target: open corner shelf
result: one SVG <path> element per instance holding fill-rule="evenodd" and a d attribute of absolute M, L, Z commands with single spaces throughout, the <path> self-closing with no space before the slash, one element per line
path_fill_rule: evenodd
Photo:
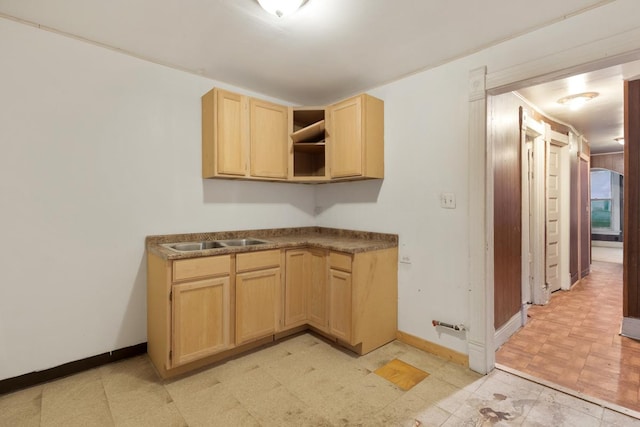
<path fill-rule="evenodd" d="M 324 109 L 308 109 L 293 110 L 293 119 L 294 129 L 292 129 L 291 137 L 293 154 L 293 177 L 316 177 L 320 178 L 325 176 L 326 155 L 326 147 L 325 140 L 326 136 L 325 121 L 325 113 Z"/>
<path fill-rule="evenodd" d="M 291 133 L 291 137 L 294 144 L 299 143 L 315 142 L 324 141 L 325 137 L 325 119 L 317 122 Z"/>

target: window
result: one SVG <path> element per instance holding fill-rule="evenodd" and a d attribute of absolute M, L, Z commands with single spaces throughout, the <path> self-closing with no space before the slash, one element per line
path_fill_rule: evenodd
<path fill-rule="evenodd" d="M 594 236 L 613 235 L 621 238 L 622 229 L 623 195 L 623 176 L 616 172 L 604 169 L 591 169 L 591 218 L 592 232 Z"/>
<path fill-rule="evenodd" d="M 607 229 L 612 229 L 612 175 L 610 171 L 606 170 L 593 170 L 591 173 L 591 222 L 592 228 Z"/>

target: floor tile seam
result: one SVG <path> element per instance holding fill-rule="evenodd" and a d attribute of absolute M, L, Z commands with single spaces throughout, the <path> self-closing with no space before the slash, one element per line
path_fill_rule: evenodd
<path fill-rule="evenodd" d="M 107 406 L 111 420 L 112 425 L 115 426 L 116 424 L 114 415 L 110 400 L 106 390 L 102 376 L 99 371 L 99 379 L 100 383 L 102 386 L 102 390 Z"/>
<path fill-rule="evenodd" d="M 107 404 L 113 425 L 116 425 L 115 410 L 112 405 L 112 400 L 109 396 L 105 388 L 104 393 Z M 140 412 L 136 412 L 135 414 L 124 417 L 121 421 L 128 421 L 132 420 L 149 412 L 155 411 L 157 409 L 155 408 Z M 179 411 L 178 405 L 176 403 L 173 397 L 166 388 L 163 384 L 159 385 L 164 389 L 164 391 L 171 400 L 170 402 L 165 402 L 165 406 L 173 403 L 177 410 Z M 116 395 L 122 395 L 130 392 L 124 392 L 122 393 L 116 393 Z M 185 423 L 186 425 L 186 421 L 181 413 L 180 415 Z"/>
<path fill-rule="evenodd" d="M 555 321 L 555 319 L 536 319 L 540 322 L 544 323 L 544 328 L 543 326 L 539 326 L 533 323 L 533 321 L 527 323 L 524 327 L 527 331 L 536 330 L 548 330 L 552 331 L 557 328 L 561 328 L 573 325 L 573 323 L 564 323 Z M 546 325 L 552 324 L 550 327 Z"/>
<path fill-rule="evenodd" d="M 530 406 L 526 405 L 522 405 L 522 412 L 517 416 L 521 419 L 517 424 L 513 424 L 513 419 L 509 425 L 521 425 L 525 421 L 527 416 L 532 409 L 538 401 L 539 397 L 534 398 L 536 399 L 529 399 L 511 398 L 509 397 L 505 400 L 499 402 L 507 402 L 511 404 L 518 401 L 522 403 L 523 400 L 534 402 Z M 491 402 L 495 402 L 497 401 L 481 394 L 473 393 L 467 398 L 453 415 L 454 415 L 466 404 L 471 407 L 475 406 L 468 402 L 471 398 L 475 398 L 484 405 L 489 408 L 496 405 L 492 405 Z M 515 405 L 511 405 L 514 409 L 515 409 Z M 483 426 L 486 424 L 482 424 Z"/>
<path fill-rule="evenodd" d="M 588 335 L 578 335 L 573 333 L 568 336 L 573 339 L 578 339 L 590 344 L 598 344 L 602 342 L 603 342 L 602 336 L 596 337 L 595 337 Z M 605 341 L 609 342 L 609 340 L 605 337 Z M 613 339 L 611 336 L 611 341 L 613 344 Z"/>
<path fill-rule="evenodd" d="M 574 390 L 555 383 L 549 380 L 546 380 L 527 373 L 516 370 L 504 365 L 496 364 L 495 368 L 537 383 L 546 387 L 594 404 L 618 413 L 640 420 L 640 412 L 603 399 L 587 395 L 583 392 Z"/>
<path fill-rule="evenodd" d="M 258 399 L 263 397 L 270 392 L 277 389 L 281 387 L 289 391 L 285 386 L 276 381 L 278 384 L 274 387 L 268 390 L 264 390 L 258 394 L 254 394 L 250 395 L 250 398 Z M 238 394 L 234 389 L 231 389 L 230 392 L 233 397 L 246 409 L 248 409 L 246 404 L 247 396 L 243 396 Z"/>
<path fill-rule="evenodd" d="M 536 355 L 553 357 L 554 359 L 567 363 L 577 358 L 575 357 L 585 358 L 592 353 L 591 352 L 585 351 L 573 351 L 578 349 L 573 348 L 555 345 L 551 345 L 541 348 L 536 354 Z"/>
<path fill-rule="evenodd" d="M 510 400 L 522 400 L 523 397 L 526 400 L 536 400 L 540 399 L 540 396 L 545 388 L 536 383 L 537 388 L 530 388 L 522 384 L 517 384 L 513 382 L 507 382 L 497 378 L 494 379 L 503 385 L 501 386 L 507 386 L 504 390 L 510 390 L 512 393 L 517 394 L 520 399 L 517 399 L 511 396 L 507 396 Z M 478 394 L 476 389 L 476 391 L 472 393 L 484 400 L 488 400 L 482 394 Z M 535 397 L 535 399 L 530 399 L 530 397 Z M 495 389 L 495 391 L 503 391 L 499 390 Z M 501 394 L 506 395 L 505 393 L 499 393 Z M 494 396 L 495 398 L 495 393 L 492 393 Z"/>
<path fill-rule="evenodd" d="M 564 337 L 564 339 L 559 339 L 556 337 L 549 337 L 549 339 L 543 344 L 543 348 L 557 348 L 559 351 L 564 350 L 578 351 L 583 353 L 587 353 L 591 350 L 591 346 L 592 342 L 574 338 Z"/>
<path fill-rule="evenodd" d="M 573 366 L 567 366 L 567 360 L 556 356 L 547 352 L 539 353 L 534 355 L 530 358 L 531 363 L 535 363 L 537 364 L 542 362 L 546 365 L 550 365 L 557 369 L 565 370 Z M 558 365 L 553 365 L 549 363 L 550 361 L 554 362 Z"/>
<path fill-rule="evenodd" d="M 245 408 L 241 401 L 227 391 L 229 393 L 229 397 L 233 398 L 236 404 L 220 412 L 219 414 L 224 414 L 232 410 L 236 409 L 240 407 Z M 182 417 L 186 424 L 186 418 L 184 413 L 180 410 L 180 406 L 182 406 L 181 402 L 179 401 L 182 399 L 174 399 L 172 403 L 174 403 L 174 404 L 180 413 Z"/>
<path fill-rule="evenodd" d="M 617 356 L 596 351 L 592 351 L 587 354 L 587 359 L 591 364 L 596 363 L 612 363 L 617 366 L 624 365 L 621 360 L 623 359 L 622 355 L 617 355 Z"/>
<path fill-rule="evenodd" d="M 623 345 L 623 341 L 618 341 L 617 343 L 614 339 L 612 346 L 622 348 L 620 349 L 625 349 L 628 351 L 632 351 L 637 354 L 639 358 L 640 356 L 640 343 L 633 342 L 625 343 Z M 632 339 L 621 335 L 617 335 L 623 338 L 628 339 Z"/>
<path fill-rule="evenodd" d="M 579 377 L 575 384 L 580 390 L 582 392 L 587 393 L 600 393 L 606 396 L 602 398 L 607 401 L 611 401 L 612 394 L 617 399 L 624 395 L 625 390 L 630 391 L 635 395 L 634 402 L 639 405 L 638 396 L 638 383 L 623 385 L 621 388 L 619 382 L 607 383 L 605 378 L 600 381 L 597 379 L 592 379 Z"/>
<path fill-rule="evenodd" d="M 44 389 L 43 387 L 40 391 L 40 400 L 39 409 L 38 426 L 42 426 L 43 421 L 42 417 L 43 413 L 42 409 L 43 397 L 43 389 Z M 110 409 L 109 407 L 109 411 L 111 411 Z"/>
<path fill-rule="evenodd" d="M 105 390 L 103 385 L 102 387 L 102 391 L 104 402 L 108 411 L 112 427 L 116 425 L 115 420 L 109 399 L 108 398 Z M 93 410 L 94 409 L 103 402 L 97 401 L 93 401 L 87 405 L 85 404 L 82 405 L 82 409 L 85 410 L 89 408 Z M 44 421 L 44 413 L 42 403 L 43 403 L 43 399 L 41 400 L 40 419 L 40 425 L 42 425 Z M 63 419 L 66 420 L 73 417 L 73 414 L 65 414 Z M 102 381 L 100 377 L 99 379 L 102 386 Z"/>
<path fill-rule="evenodd" d="M 455 387 L 457 392 L 461 390 L 464 390 L 464 387 L 460 387 L 460 386 L 450 381 L 449 381 L 445 378 L 437 376 L 434 375 L 436 374 L 433 374 L 429 376 L 432 376 L 446 383 L 451 386 Z"/>
<path fill-rule="evenodd" d="M 184 423 L 184 425 L 188 426 L 188 424 L 184 415 L 181 410 L 179 405 L 178 404 L 175 400 L 175 399 L 168 390 L 164 386 L 164 383 L 163 386 L 165 389 L 165 392 L 171 397 L 173 405 L 174 405 L 176 411 L 177 411 L 181 418 Z"/>

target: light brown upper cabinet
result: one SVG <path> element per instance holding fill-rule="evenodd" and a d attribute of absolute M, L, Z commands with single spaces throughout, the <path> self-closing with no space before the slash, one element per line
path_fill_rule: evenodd
<path fill-rule="evenodd" d="M 218 89 L 214 89 L 202 97 L 202 172 L 204 178 L 221 177 L 241 177 L 247 175 L 247 160 L 249 127 L 247 104 L 247 98 L 241 95 Z"/>
<path fill-rule="evenodd" d="M 250 169 L 252 177 L 278 178 L 287 179 L 288 153 L 287 147 L 288 131 L 288 108 L 283 106 L 252 98 L 250 98 L 250 121 L 251 125 L 250 146 Z"/>
<path fill-rule="evenodd" d="M 339 178 L 384 178 L 384 106 L 383 101 L 368 95 L 363 94 L 335 104 L 327 108 L 328 143 L 330 154 L 330 177 L 334 179 Z"/>
<path fill-rule="evenodd" d="M 327 107 L 288 107 L 214 88 L 202 97 L 202 178 L 217 178 L 280 181 L 313 183 L 378 178 L 384 178 L 384 104 L 382 100 L 363 94 Z"/>
<path fill-rule="evenodd" d="M 287 179 L 288 139 L 288 111 L 287 107 L 215 88 L 202 97 L 202 178 L 282 179 Z"/>

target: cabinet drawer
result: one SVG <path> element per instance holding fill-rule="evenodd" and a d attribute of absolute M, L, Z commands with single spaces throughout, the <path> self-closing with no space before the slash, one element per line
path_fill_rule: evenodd
<path fill-rule="evenodd" d="M 344 271 L 348 272 L 352 271 L 352 255 L 336 252 L 330 252 L 329 261 L 330 259 L 330 268 Z"/>
<path fill-rule="evenodd" d="M 238 254 L 236 257 L 236 271 L 240 272 L 275 267 L 280 267 L 280 250 L 271 250 L 269 251 L 264 251 Z"/>
<path fill-rule="evenodd" d="M 173 281 L 178 281 L 188 279 L 220 275 L 228 275 L 230 272 L 230 255 L 223 255 L 225 256 L 203 257 L 173 261 Z"/>

